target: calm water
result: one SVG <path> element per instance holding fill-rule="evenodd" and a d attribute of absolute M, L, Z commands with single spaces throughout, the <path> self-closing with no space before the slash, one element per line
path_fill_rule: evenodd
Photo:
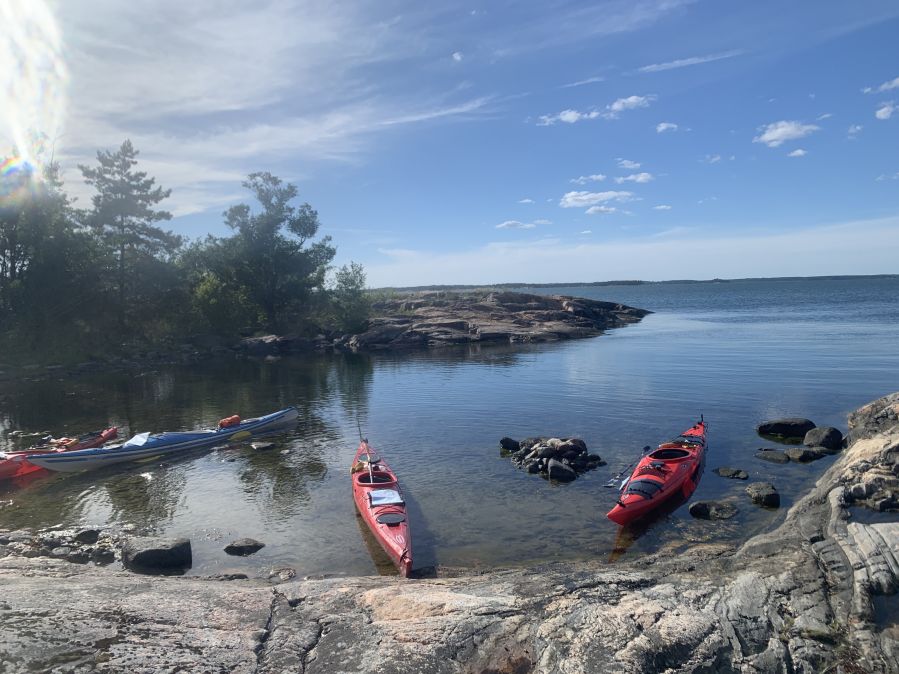
<path fill-rule="evenodd" d="M 751 479 L 773 480 L 788 507 L 834 459 L 803 465 L 776 466 L 754 459 L 755 449 L 768 444 L 753 433 L 757 421 L 780 416 L 807 416 L 819 424 L 845 428 L 846 414 L 869 400 L 899 389 L 899 280 L 770 281 L 558 289 L 545 290 L 621 302 L 656 311 L 641 323 L 593 339 L 530 347 L 488 347 L 397 355 L 305 357 L 268 363 L 235 360 L 125 375 L 107 374 L 57 381 L 0 383 L 0 430 L 20 429 L 71 434 L 116 423 L 127 432 L 204 428 L 235 412 L 248 417 L 295 404 L 302 412 L 298 429 L 278 438 L 278 448 L 264 453 L 241 444 L 181 458 L 114 467 L 99 472 L 48 475 L 0 484 L 0 528 L 82 524 L 135 525 L 142 531 L 191 537 L 194 546 L 194 575 L 234 570 L 260 574 L 275 566 L 290 565 L 303 574 L 370 574 L 381 564 L 355 515 L 347 471 L 358 440 L 357 423 L 399 474 L 409 503 L 416 565 L 480 568 L 558 559 L 599 558 L 612 561 L 701 540 L 745 538 L 775 523 L 782 513 L 754 508 L 743 492 L 745 482 L 721 479 L 710 470 L 724 464 L 750 471 Z M 635 458 L 643 444 L 656 444 L 688 427 L 702 412 L 711 425 L 707 471 L 694 498 L 732 499 L 741 510 L 735 520 L 714 524 L 692 520 L 683 505 L 640 531 L 622 533 L 604 517 L 616 494 L 601 485 Z M 505 435 L 520 438 L 536 435 L 578 436 L 610 463 L 565 486 L 520 472 L 498 454 L 498 439 Z M 267 547 L 250 558 L 229 558 L 221 548 L 243 535 L 263 540 Z M 0 450 L 15 447 L 5 432 L 0 432 Z"/>

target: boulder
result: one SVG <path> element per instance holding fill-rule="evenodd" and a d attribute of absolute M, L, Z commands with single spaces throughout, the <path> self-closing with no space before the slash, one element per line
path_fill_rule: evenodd
<path fill-rule="evenodd" d="M 561 462 L 555 459 L 549 459 L 547 466 L 547 473 L 549 478 L 561 482 L 569 482 L 574 480 L 577 476 L 575 470 Z"/>
<path fill-rule="evenodd" d="M 772 484 L 763 482 L 749 484 L 746 488 L 746 492 L 754 503 L 766 507 L 777 508 L 780 504 L 780 496 L 776 489 Z"/>
<path fill-rule="evenodd" d="M 224 550 L 228 555 L 245 556 L 251 555 L 266 546 L 265 544 L 250 538 L 243 538 L 235 541 L 226 546 Z"/>
<path fill-rule="evenodd" d="M 791 460 L 783 451 L 772 449 L 761 449 L 756 455 L 755 457 L 769 462 L 781 464 L 787 463 Z"/>
<path fill-rule="evenodd" d="M 520 449 L 525 450 L 530 450 L 532 449 L 541 442 L 541 438 L 536 438 L 532 437 L 530 438 L 526 438 L 519 442 Z"/>
<path fill-rule="evenodd" d="M 500 447 L 506 451 L 515 452 L 519 451 L 521 448 L 519 442 L 511 438 L 507 437 L 500 438 Z"/>
<path fill-rule="evenodd" d="M 735 506 L 729 503 L 713 501 L 697 501 L 690 504 L 689 509 L 690 514 L 695 518 L 702 519 L 729 519 L 733 517 L 737 514 L 738 510 Z"/>
<path fill-rule="evenodd" d="M 784 453 L 793 461 L 803 463 L 811 462 L 823 458 L 824 454 L 806 447 L 792 447 L 785 450 Z"/>
<path fill-rule="evenodd" d="M 577 438 L 567 438 L 565 441 L 566 443 L 575 445 L 580 448 L 583 452 L 587 452 L 587 446 L 584 440 Z"/>
<path fill-rule="evenodd" d="M 76 533 L 73 539 L 75 542 L 93 545 L 98 541 L 101 531 L 97 529 L 84 529 Z"/>
<path fill-rule="evenodd" d="M 542 459 L 553 459 L 559 455 L 559 449 L 550 445 L 542 445 L 538 450 L 538 457 Z"/>
<path fill-rule="evenodd" d="M 784 418 L 762 423 L 757 426 L 757 433 L 760 435 L 781 437 L 788 439 L 803 439 L 808 432 L 815 428 L 815 424 L 810 420 L 803 418 Z"/>
<path fill-rule="evenodd" d="M 842 448 L 843 436 L 841 431 L 833 427 L 817 427 L 808 431 L 805 435 L 802 443 L 807 446 L 820 446 L 825 447 L 830 450 L 837 451 Z"/>
<path fill-rule="evenodd" d="M 748 473 L 743 470 L 726 467 L 719 467 L 712 471 L 720 476 L 725 478 L 745 480 L 748 479 Z"/>
<path fill-rule="evenodd" d="M 192 552 L 190 540 L 186 538 L 168 538 L 134 537 L 126 540 L 122 547 L 122 562 L 125 567 L 131 570 L 148 573 L 184 570 L 192 566 Z"/>

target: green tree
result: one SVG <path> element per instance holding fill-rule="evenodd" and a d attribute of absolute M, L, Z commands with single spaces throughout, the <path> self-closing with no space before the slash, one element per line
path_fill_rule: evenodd
<path fill-rule="evenodd" d="M 217 278 L 215 282 L 206 275 L 196 287 L 208 297 L 211 287 L 226 294 L 233 306 L 242 308 L 248 320 L 258 319 L 268 330 L 280 330 L 308 316 L 314 299 L 323 290 L 328 267 L 336 252 L 327 236 L 312 243 L 320 225 L 317 213 L 307 202 L 295 207 L 290 203 L 298 194 L 297 187 L 266 172 L 250 174 L 242 185 L 252 192 L 262 209 L 254 213 L 248 204 L 233 205 L 224 215 L 226 224 L 236 233 L 230 238 L 208 240 L 202 250 L 208 271 Z M 219 311 L 221 307 L 214 307 L 207 303 L 211 310 Z"/>
<path fill-rule="evenodd" d="M 171 191 L 157 186 L 154 178 L 148 177 L 146 172 L 136 170 L 138 152 L 129 140 L 125 140 L 116 152 L 97 151 L 97 167 L 78 165 L 86 182 L 98 192 L 92 198 L 93 209 L 82 214 L 85 223 L 89 225 L 114 257 L 114 290 L 116 310 L 120 326 L 124 328 L 133 307 L 147 297 L 157 297 L 172 284 L 171 272 L 163 267 L 182 245 L 182 238 L 154 224 L 172 218 L 171 214 L 163 210 L 155 210 L 155 206 L 170 196 Z"/>
<path fill-rule="evenodd" d="M 332 311 L 337 329 L 348 332 L 358 332 L 363 330 L 369 318 L 371 305 L 370 299 L 366 292 L 366 276 L 363 266 L 354 262 L 337 269 L 334 275 L 334 280 L 330 290 L 330 296 Z"/>

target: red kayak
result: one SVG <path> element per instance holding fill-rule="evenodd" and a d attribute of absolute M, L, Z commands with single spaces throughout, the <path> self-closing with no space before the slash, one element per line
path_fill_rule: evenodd
<path fill-rule="evenodd" d="M 404 500 L 395 474 L 364 439 L 357 450 L 351 471 L 353 482 L 353 496 L 358 511 L 376 539 L 404 577 L 408 577 L 412 567 L 411 537 L 408 525 Z"/>
<path fill-rule="evenodd" d="M 649 514 L 674 497 L 689 498 L 697 487 L 703 470 L 706 445 L 707 424 L 702 420 L 679 436 L 662 444 L 641 459 L 630 476 L 621 486 L 621 494 L 615 506 L 606 514 L 609 519 L 623 526 Z"/>
<path fill-rule="evenodd" d="M 74 438 L 67 437 L 50 440 L 42 444 L 33 446 L 23 451 L 0 453 L 0 479 L 12 478 L 43 470 L 43 468 L 32 463 L 27 460 L 28 455 L 66 452 L 99 447 L 117 437 L 117 427 L 113 427 L 103 430 L 99 430 Z"/>

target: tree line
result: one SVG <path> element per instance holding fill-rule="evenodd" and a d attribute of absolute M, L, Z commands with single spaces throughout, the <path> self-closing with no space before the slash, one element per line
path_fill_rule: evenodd
<path fill-rule="evenodd" d="M 308 203 L 296 204 L 298 188 L 267 172 L 250 174 L 242 184 L 257 203 L 232 205 L 223 215 L 232 235 L 190 242 L 163 226 L 173 215 L 161 207 L 171 193 L 138 168 L 138 152 L 127 139 L 116 151 L 98 151 L 95 165 L 78 165 L 85 182 L 95 190 L 89 208 L 77 208 L 63 188 L 57 163 L 48 163 L 39 177 L 27 165 L 0 173 L 0 345 L 8 354 L 26 350 L 89 355 L 142 348 L 209 335 L 226 339 L 261 331 L 311 333 L 359 331 L 368 319 L 369 306 L 363 266 L 353 263 L 334 270 L 331 264 L 337 252 L 329 236 L 317 237 L 320 226 L 318 214 Z M 2 166 L 14 166 L 11 157 Z"/>

